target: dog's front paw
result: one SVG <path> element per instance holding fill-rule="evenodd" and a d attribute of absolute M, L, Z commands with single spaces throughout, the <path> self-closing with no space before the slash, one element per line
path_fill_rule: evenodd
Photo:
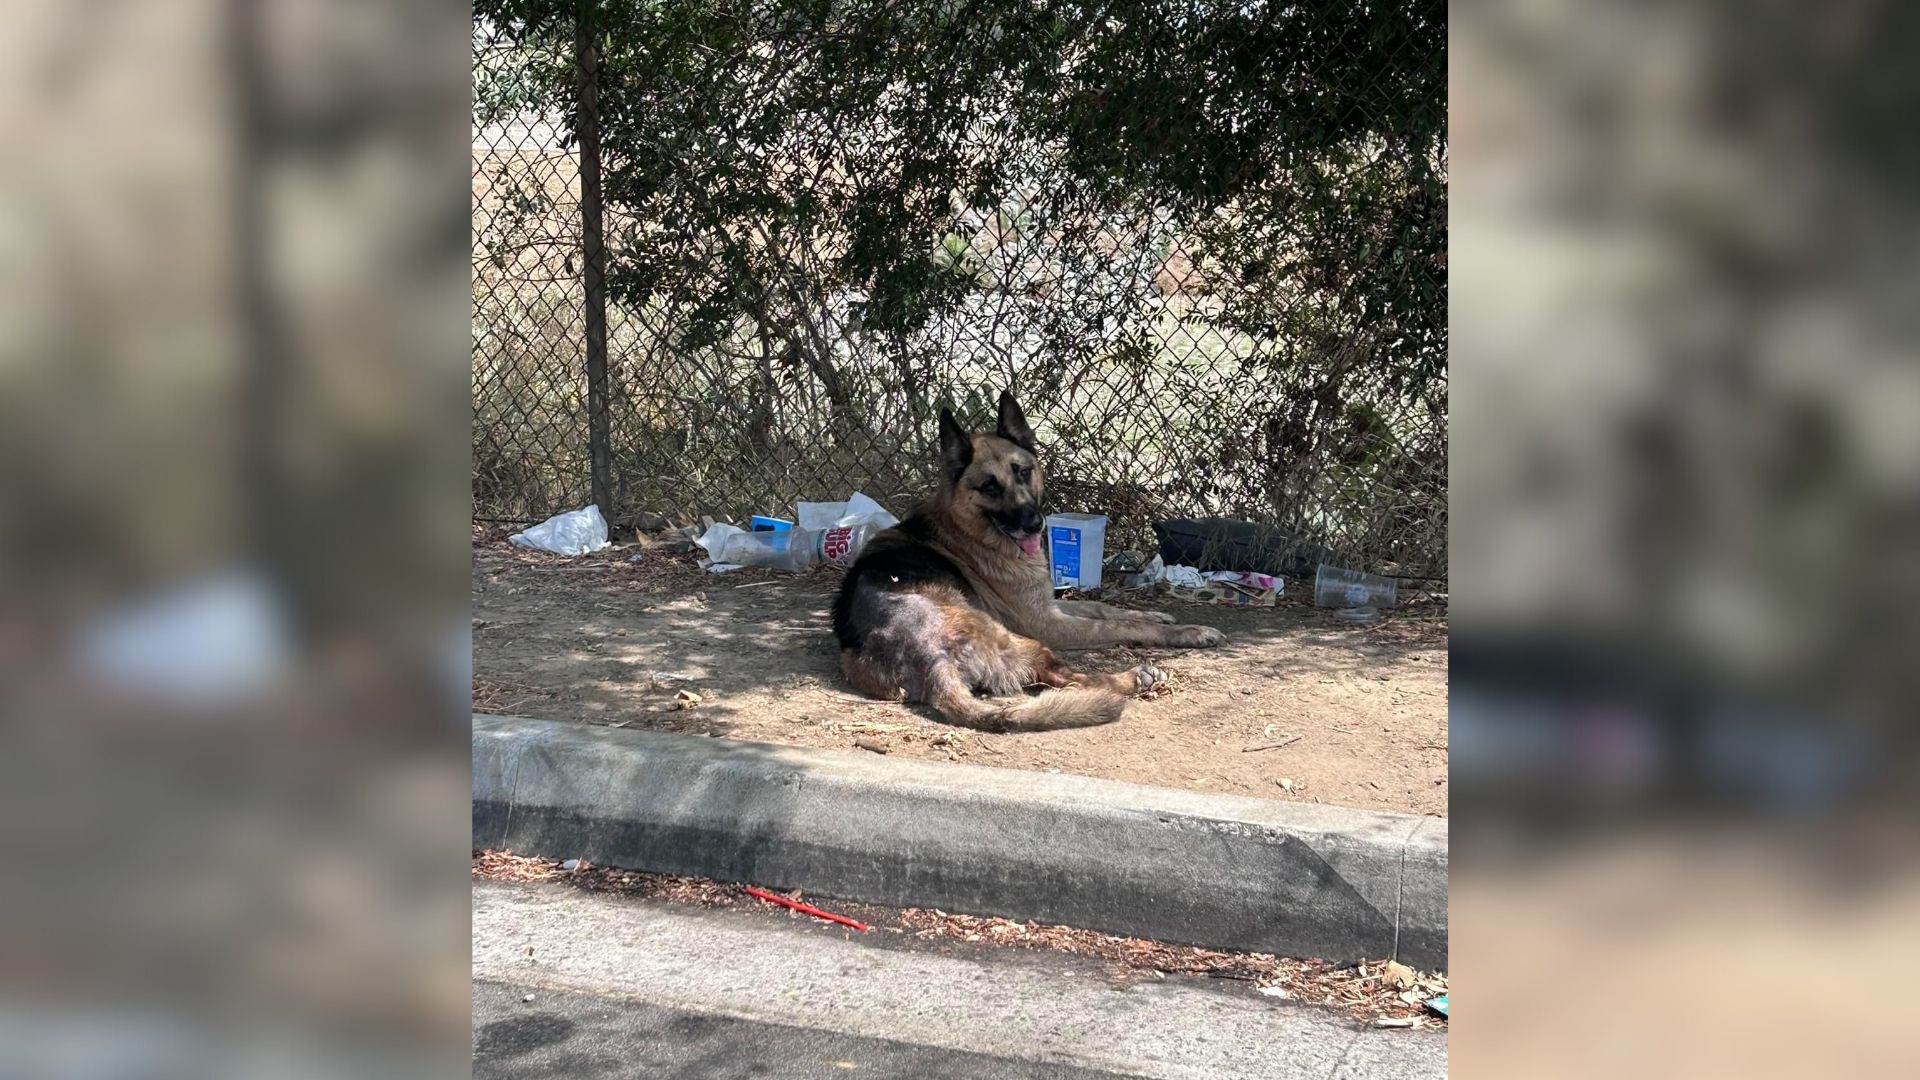
<path fill-rule="evenodd" d="M 1136 694 L 1144 694 L 1167 681 L 1168 677 L 1162 670 L 1150 665 L 1142 665 L 1132 670 L 1137 682 Z"/>
<path fill-rule="evenodd" d="M 1212 627 L 1197 625 L 1174 626 L 1169 639 L 1170 644 L 1180 647 L 1195 648 L 1205 648 L 1217 646 L 1225 642 L 1225 637 L 1222 632 Z"/>
<path fill-rule="evenodd" d="M 1173 624 L 1176 620 L 1171 614 L 1159 611 L 1138 610 L 1131 612 L 1130 617 L 1142 621 L 1164 624 Z"/>

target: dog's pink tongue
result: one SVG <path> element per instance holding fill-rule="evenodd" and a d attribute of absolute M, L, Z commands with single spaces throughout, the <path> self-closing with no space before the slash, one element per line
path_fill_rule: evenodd
<path fill-rule="evenodd" d="M 1020 539 L 1017 541 L 1022 550 L 1028 555 L 1040 555 L 1042 538 L 1038 533 Z"/>

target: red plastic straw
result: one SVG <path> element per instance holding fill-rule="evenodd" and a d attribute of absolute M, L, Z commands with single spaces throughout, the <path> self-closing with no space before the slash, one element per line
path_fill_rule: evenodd
<path fill-rule="evenodd" d="M 811 916 L 847 926 L 862 932 L 870 931 L 869 925 L 838 915 L 811 906 L 755 887 L 747 886 L 743 889 L 747 894 L 800 912 Z"/>

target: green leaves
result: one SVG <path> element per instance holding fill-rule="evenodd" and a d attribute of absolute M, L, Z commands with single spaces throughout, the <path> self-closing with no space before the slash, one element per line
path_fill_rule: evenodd
<path fill-rule="evenodd" d="M 754 386 L 773 417 L 793 398 L 833 412 L 832 424 L 793 420 L 796 439 L 858 443 L 848 425 L 884 413 L 897 433 L 924 426 L 946 383 L 1017 375 L 1040 398 L 1165 402 L 1171 419 L 1145 427 L 1135 441 L 1174 427 L 1232 445 L 1234 469 L 1205 480 L 1237 498 L 1283 501 L 1317 480 L 1294 464 L 1321 453 L 1370 484 L 1404 466 L 1403 411 L 1445 409 L 1446 9 L 1436 0 L 1382 4 L 1343 0 L 753 0 L 597 0 L 600 113 L 611 302 L 645 317 L 647 363 L 674 364 L 714 387 Z M 475 0 L 475 36 L 514 50 L 515 66 L 475 63 L 477 123 L 538 111 L 572 125 L 574 0 Z"/>

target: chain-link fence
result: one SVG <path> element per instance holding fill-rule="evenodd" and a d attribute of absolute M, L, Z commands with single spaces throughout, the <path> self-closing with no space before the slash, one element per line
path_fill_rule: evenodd
<path fill-rule="evenodd" d="M 744 517 L 862 490 L 899 509 L 930 489 L 938 408 L 986 426 L 999 388 L 1012 387 L 1042 440 L 1052 509 L 1108 514 L 1112 544 L 1149 546 L 1149 521 L 1215 515 L 1252 521 L 1353 565 L 1439 580 L 1446 575 L 1445 183 L 1444 12 L 1440 5 L 981 2 L 973 3 L 513 3 L 475 7 L 474 294 L 474 490 L 476 518 L 523 521 L 598 499 L 614 521 Z M 603 290 L 586 229 L 597 215 L 605 245 Z"/>

